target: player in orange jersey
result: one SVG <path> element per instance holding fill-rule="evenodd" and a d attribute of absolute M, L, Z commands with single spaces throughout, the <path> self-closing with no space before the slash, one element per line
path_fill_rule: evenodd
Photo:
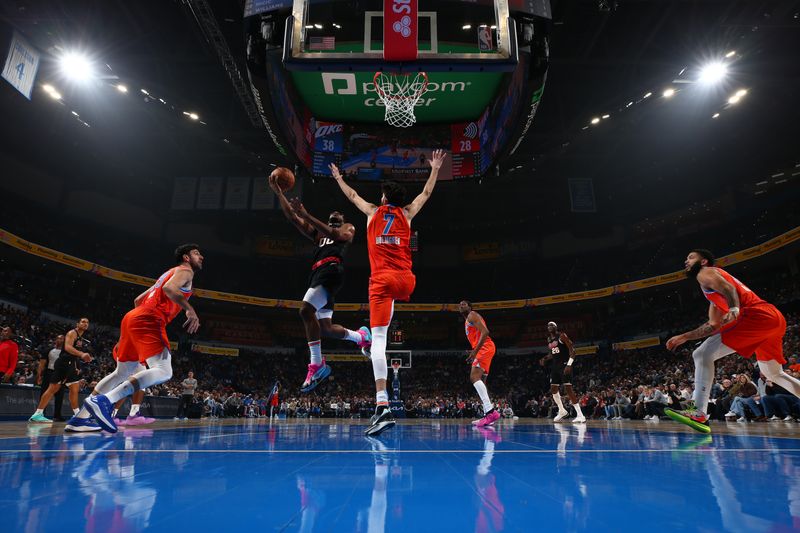
<path fill-rule="evenodd" d="M 383 182 L 381 204 L 377 206 L 361 198 L 354 189 L 345 183 L 336 165 L 330 164 L 332 175 L 345 195 L 367 218 L 367 241 L 371 272 L 369 287 L 370 324 L 372 332 L 371 358 L 376 386 L 376 411 L 366 432 L 367 436 L 374 436 L 395 425 L 395 421 L 388 406 L 389 399 L 386 390 L 387 364 L 386 357 L 387 332 L 392 318 L 395 300 L 408 301 L 414 289 L 416 280 L 411 270 L 412 264 L 410 244 L 410 223 L 431 196 L 437 180 L 438 174 L 445 157 L 444 151 L 436 149 L 430 162 L 431 172 L 422 192 L 410 203 L 400 208 L 405 199 L 405 188 L 395 182 Z"/>
<path fill-rule="evenodd" d="M 105 430 L 115 434 L 117 427 L 112 415 L 114 403 L 141 390 L 168 381 L 172 376 L 171 355 L 165 327 L 182 311 L 186 311 L 186 320 L 183 325 L 191 335 L 199 329 L 200 324 L 198 316 L 188 301 L 192 293 L 192 282 L 195 273 L 203 268 L 203 257 L 197 244 L 183 244 L 174 251 L 177 265 L 163 274 L 154 285 L 138 296 L 134 301 L 135 307 L 123 317 L 120 328 L 120 338 L 114 350 L 118 365 L 116 371 L 99 382 L 95 390 L 84 402 L 87 414 L 82 411 L 77 417 L 90 415 Z M 146 363 L 148 368 L 143 370 L 141 365 Z"/>
<path fill-rule="evenodd" d="M 470 302 L 464 300 L 459 303 L 459 310 L 465 321 L 465 332 L 472 349 L 468 355 L 467 362 L 471 364 L 470 379 L 478 394 L 483 406 L 484 416 L 478 420 L 473 421 L 473 425 L 480 427 L 493 424 L 500 418 L 500 414 L 491 402 L 486 385 L 484 381 L 488 376 L 491 364 L 496 351 L 495 344 L 489 335 L 489 331 L 483 318 L 480 314 L 473 310 Z"/>
<path fill-rule="evenodd" d="M 695 365 L 695 379 L 694 406 L 684 411 L 664 410 L 669 417 L 701 432 L 710 433 L 706 410 L 713 381 L 715 361 L 734 352 L 749 358 L 755 352 L 762 378 L 774 382 L 800 398 L 800 381 L 786 374 L 781 366 L 785 363 L 782 341 L 786 330 L 786 321 L 778 309 L 760 298 L 746 286 L 721 268 L 715 267 L 715 257 L 709 250 L 695 249 L 688 254 L 685 263 L 686 276 L 696 279 L 709 302 L 708 321 L 696 329 L 670 338 L 666 344 L 667 349 L 674 350 L 688 341 L 709 337 L 692 352 Z"/>

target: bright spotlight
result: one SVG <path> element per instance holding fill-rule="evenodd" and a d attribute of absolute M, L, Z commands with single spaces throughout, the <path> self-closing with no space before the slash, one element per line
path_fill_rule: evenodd
<path fill-rule="evenodd" d="M 190 112 L 184 111 L 183 114 L 193 120 L 197 120 L 199 119 L 199 115 L 194 112 Z"/>
<path fill-rule="evenodd" d="M 463 25 L 462 28 L 463 30 L 467 30 L 471 29 L 472 26 L 469 24 L 465 24 L 467 25 Z"/>
<path fill-rule="evenodd" d="M 723 79 L 727 72 L 727 65 L 721 62 L 713 62 L 703 66 L 700 72 L 699 81 L 706 84 L 711 84 L 716 83 Z"/>
<path fill-rule="evenodd" d="M 43 86 L 42 84 L 42 89 L 46 92 L 50 93 L 55 91 L 54 87 L 52 85 L 48 84 L 44 84 Z"/>
<path fill-rule="evenodd" d="M 736 51 L 734 50 L 730 50 L 725 56 L 726 58 L 730 58 L 736 55 Z"/>
<path fill-rule="evenodd" d="M 602 114 L 602 119 L 606 119 L 610 118 L 610 114 L 604 114 L 603 116 Z"/>
<path fill-rule="evenodd" d="M 664 98 L 668 98 L 672 97 L 675 93 L 675 90 L 672 88 L 667 88 L 662 94 L 662 95 Z"/>
<path fill-rule="evenodd" d="M 737 103 L 740 101 L 741 97 L 737 95 L 733 95 L 735 96 L 731 96 L 728 100 L 728 103 L 732 105 Z"/>
<path fill-rule="evenodd" d="M 79 82 L 86 82 L 92 79 L 94 76 L 93 66 L 89 58 L 84 55 L 74 52 L 68 52 L 60 58 L 60 68 L 63 74 L 72 80 Z"/>
<path fill-rule="evenodd" d="M 747 90 L 743 89 L 739 89 L 734 95 L 740 98 L 746 95 L 747 94 Z"/>
<path fill-rule="evenodd" d="M 591 124 L 597 124 L 599 123 L 601 119 L 599 117 L 595 117 L 591 119 Z"/>
<path fill-rule="evenodd" d="M 645 97 L 645 99 L 650 97 L 651 95 L 652 97 L 652 92 L 647 92 L 643 97 L 644 99 Z"/>
<path fill-rule="evenodd" d="M 55 90 L 52 90 L 47 92 L 47 93 L 52 99 L 56 100 L 60 100 L 62 99 L 62 95 Z"/>
<path fill-rule="evenodd" d="M 720 113 L 714 113 L 716 114 L 712 115 L 712 119 L 715 119 L 719 117 L 720 115 Z"/>
<path fill-rule="evenodd" d="M 126 93 L 128 92 L 128 88 L 124 85 L 122 84 L 118 84 L 116 87 L 118 91 L 122 93 Z"/>

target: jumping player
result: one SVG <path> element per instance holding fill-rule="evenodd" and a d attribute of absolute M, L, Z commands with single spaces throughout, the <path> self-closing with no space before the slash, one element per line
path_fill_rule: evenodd
<path fill-rule="evenodd" d="M 200 324 L 198 316 L 188 301 L 192 293 L 192 282 L 195 273 L 202 269 L 204 259 L 197 244 L 183 244 L 174 251 L 177 265 L 163 274 L 154 285 L 136 298 L 135 307 L 124 316 L 121 323 L 119 340 L 114 350 L 118 364 L 117 369 L 98 384 L 97 393 L 90 396 L 84 401 L 87 413 L 80 412 L 76 418 L 87 414 L 94 418 L 103 429 L 112 433 L 117 432 L 117 426 L 113 419 L 112 412 L 114 403 L 141 390 L 168 381 L 172 376 L 171 355 L 165 327 L 184 309 L 186 316 L 184 326 L 189 334 L 194 334 L 199 328 Z M 142 370 L 141 365 L 146 363 L 148 368 Z M 115 387 L 108 392 L 104 392 L 109 387 Z"/>
<path fill-rule="evenodd" d="M 485 380 L 488 376 L 491 363 L 496 351 L 495 344 L 489 335 L 489 331 L 483 318 L 480 314 L 473 310 L 470 302 L 464 300 L 459 303 L 459 310 L 465 321 L 465 332 L 472 348 L 466 362 L 471 363 L 470 380 L 478 394 L 483 406 L 484 416 L 478 420 L 473 421 L 473 425 L 480 427 L 493 424 L 500 418 L 500 414 L 490 400 Z"/>
<path fill-rule="evenodd" d="M 438 174 L 445 157 L 444 151 L 436 149 L 430 162 L 431 172 L 422 192 L 409 204 L 400 208 L 405 199 L 405 188 L 395 182 L 383 182 L 381 204 L 377 206 L 364 200 L 343 180 L 338 168 L 334 164 L 330 164 L 332 174 L 343 193 L 367 218 L 367 241 L 371 272 L 369 286 L 370 326 L 372 330 L 371 358 L 376 387 L 376 411 L 366 432 L 367 436 L 375 436 L 396 424 L 388 404 L 389 399 L 386 390 L 387 367 L 386 354 L 387 334 L 393 313 L 395 300 L 408 301 L 414 289 L 416 280 L 411 270 L 412 264 L 410 244 L 410 223 L 431 196 L 437 180 Z"/>
<path fill-rule="evenodd" d="M 337 211 L 330 213 L 326 224 L 309 214 L 298 199 L 287 200 L 274 175 L 269 177 L 270 186 L 278 198 L 283 212 L 289 221 L 305 236 L 317 244 L 313 259 L 309 281 L 309 287 L 304 296 L 300 314 L 304 324 L 310 355 L 310 361 L 307 374 L 301 388 L 301 392 L 310 392 L 332 373 L 321 352 L 321 337 L 343 339 L 356 343 L 361 349 L 367 349 L 371 343 L 370 329 L 362 326 L 357 332 L 332 323 L 335 297 L 344 282 L 344 272 L 343 259 L 348 247 L 352 242 L 355 232 L 353 224 L 345 222 L 343 215 Z"/>
<path fill-rule="evenodd" d="M 78 365 L 79 361 L 89 362 L 93 359 L 87 351 L 89 343 L 88 339 L 84 339 L 84 335 L 89 327 L 89 318 L 81 318 L 77 323 L 75 328 L 69 331 L 65 336 L 64 347 L 54 365 L 49 386 L 42 396 L 35 412 L 29 419 L 30 422 L 47 423 L 53 422 L 46 418 L 43 413 L 51 398 L 60 391 L 62 386 L 66 385 L 69 391 L 69 400 L 74 415 L 79 411 L 80 371 Z M 98 431 L 99 427 L 94 424 L 89 424 L 90 431 Z M 61 412 L 55 412 L 56 419 L 61 416 Z"/>
<path fill-rule="evenodd" d="M 581 410 L 579 402 L 571 384 L 572 370 L 575 354 L 573 343 L 565 333 L 560 331 L 556 323 L 551 321 L 547 325 L 548 334 L 547 342 L 550 353 L 540 360 L 540 364 L 544 366 L 548 360 L 553 360 L 551 367 L 551 394 L 559 409 L 558 413 L 554 418 L 555 423 L 568 416 L 568 411 L 564 408 L 560 393 L 560 388 L 562 384 L 576 412 L 576 416 L 573 422 L 578 423 L 587 422 Z"/>
<path fill-rule="evenodd" d="M 741 282 L 722 269 L 714 266 L 716 257 L 709 251 L 702 248 L 690 251 L 685 261 L 685 270 L 687 277 L 696 279 L 709 303 L 708 321 L 696 329 L 670 338 L 665 345 L 671 352 L 688 341 L 708 337 L 692 354 L 695 366 L 695 386 L 693 406 L 683 412 L 665 408 L 665 413 L 671 418 L 704 433 L 711 433 L 706 412 L 715 369 L 715 361 L 734 352 L 748 358 L 755 352 L 762 377 L 779 385 L 800 398 L 800 382 L 783 371 L 782 365 L 786 363 L 783 354 L 783 339 L 786 329 L 786 320 L 777 308 L 763 300 Z"/>

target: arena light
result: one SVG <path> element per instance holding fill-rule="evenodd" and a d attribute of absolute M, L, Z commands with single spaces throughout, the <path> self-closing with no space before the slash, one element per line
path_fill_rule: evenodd
<path fill-rule="evenodd" d="M 467 30 L 471 29 L 472 26 L 469 24 L 467 24 L 462 26 L 462 30 Z"/>
<path fill-rule="evenodd" d="M 602 119 L 606 119 L 610 118 L 610 114 L 604 114 L 603 116 L 602 114 Z"/>
<path fill-rule="evenodd" d="M 94 78 L 95 74 L 91 60 L 85 55 L 77 52 L 68 52 L 59 58 L 60 71 L 67 77 L 72 80 L 81 83 L 87 82 Z"/>
<path fill-rule="evenodd" d="M 315 25 L 314 23 L 314 28 L 317 29 L 323 29 L 323 25 L 316 23 Z"/>
<path fill-rule="evenodd" d="M 675 94 L 675 90 L 673 88 L 669 88 L 665 90 L 664 90 L 662 94 L 663 97 L 666 98 L 670 98 Z"/>
<path fill-rule="evenodd" d="M 712 114 L 712 119 L 715 119 L 719 117 L 720 116 L 720 112 L 719 114 L 718 112 L 713 115 Z"/>
<path fill-rule="evenodd" d="M 648 92 L 642 97 L 645 99 L 650 97 L 651 95 L 652 97 L 652 92 Z"/>
<path fill-rule="evenodd" d="M 727 73 L 727 65 L 722 62 L 716 61 L 707 64 L 701 68 L 698 81 L 705 84 L 714 84 L 719 82 L 724 79 Z"/>
<path fill-rule="evenodd" d="M 149 97 L 149 92 L 145 89 L 140 89 L 141 93 L 145 95 L 148 95 Z"/>
<path fill-rule="evenodd" d="M 593 124 L 595 125 L 599 123 L 601 119 L 599 117 L 595 117 L 591 119 L 591 124 Z"/>
<path fill-rule="evenodd" d="M 182 113 L 191 119 L 191 120 L 195 120 L 195 121 L 199 119 L 199 115 L 194 112 L 189 112 L 185 111 Z"/>
<path fill-rule="evenodd" d="M 739 89 L 734 95 L 740 98 L 746 95 L 748 91 L 744 89 Z"/>
<path fill-rule="evenodd" d="M 124 85 L 123 84 L 119 84 L 115 86 L 117 90 L 122 93 L 126 93 L 128 92 L 128 88 Z"/>
<path fill-rule="evenodd" d="M 51 87 L 51 89 L 50 90 L 46 90 L 46 92 L 52 99 L 56 100 L 60 100 L 62 99 L 62 95 L 57 91 Z"/>
<path fill-rule="evenodd" d="M 726 59 L 727 58 L 730 58 L 736 55 L 736 51 L 734 50 L 732 50 L 725 54 Z"/>

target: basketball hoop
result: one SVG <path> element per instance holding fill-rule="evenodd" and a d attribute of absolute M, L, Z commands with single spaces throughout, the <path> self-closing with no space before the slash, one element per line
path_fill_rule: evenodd
<path fill-rule="evenodd" d="M 396 127 L 410 127 L 417 121 L 414 112 L 416 104 L 427 90 L 428 84 L 428 78 L 426 72 L 411 73 L 407 74 L 401 73 L 390 73 L 377 71 L 373 79 L 375 89 L 378 95 L 378 100 L 385 106 L 385 121 L 389 124 Z"/>
<path fill-rule="evenodd" d="M 399 372 L 401 367 L 401 363 L 397 361 L 391 361 L 391 366 L 393 370 L 394 375 L 397 375 Z"/>

